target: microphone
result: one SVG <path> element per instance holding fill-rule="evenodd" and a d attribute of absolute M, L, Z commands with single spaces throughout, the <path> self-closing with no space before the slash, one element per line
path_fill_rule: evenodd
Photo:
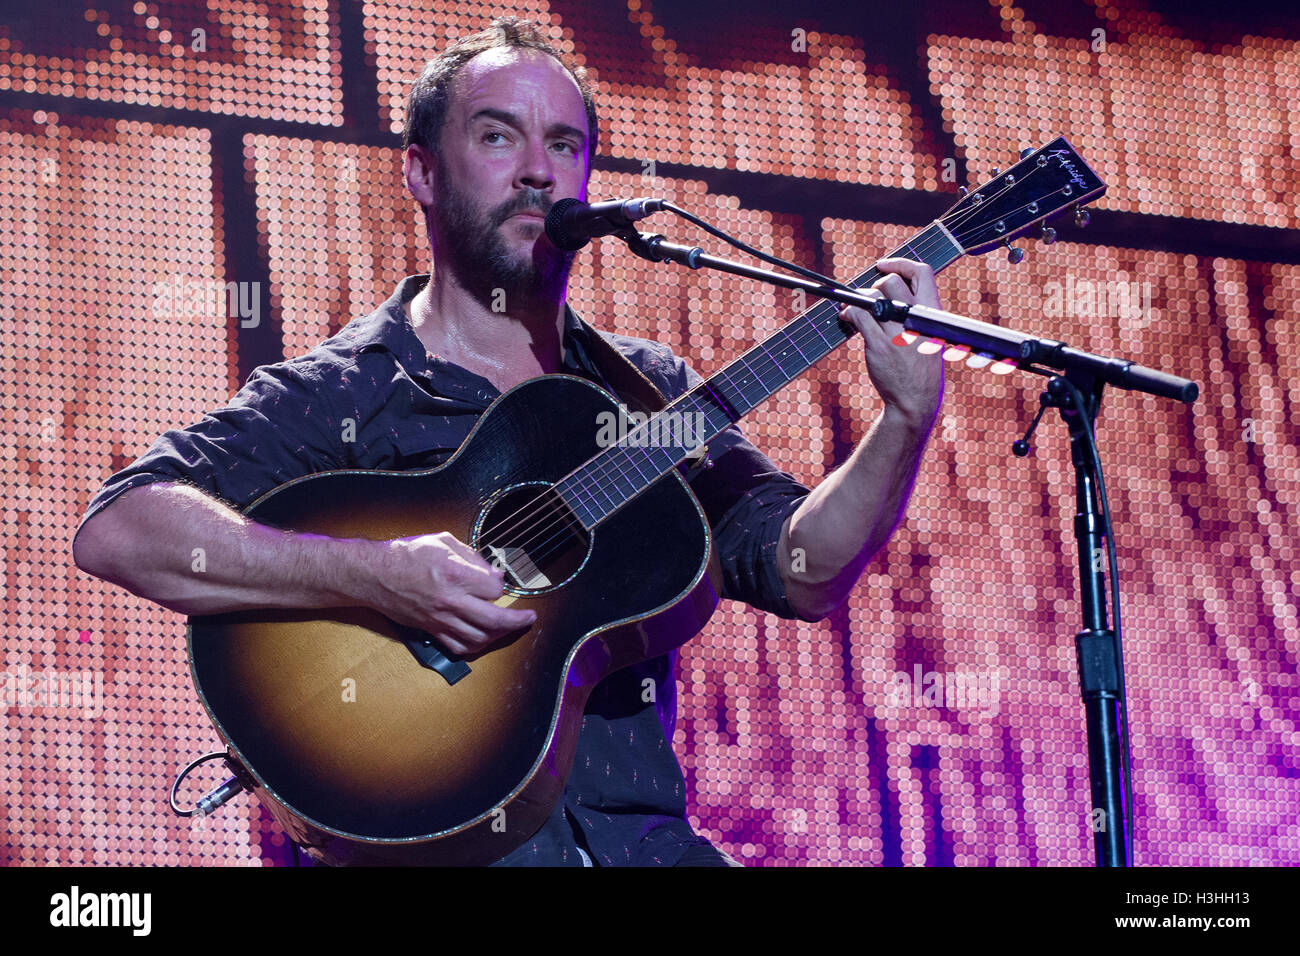
<path fill-rule="evenodd" d="M 627 200 L 598 202 L 590 205 L 574 198 L 564 198 L 553 204 L 545 219 L 544 227 L 548 239 L 560 250 L 574 251 L 584 247 L 591 239 L 614 233 L 663 208 L 664 200 L 643 198 Z"/>

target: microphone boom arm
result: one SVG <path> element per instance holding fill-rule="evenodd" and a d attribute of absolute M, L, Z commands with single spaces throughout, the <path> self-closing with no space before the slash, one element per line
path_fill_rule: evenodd
<path fill-rule="evenodd" d="M 672 261 L 692 269 L 709 268 L 791 289 L 800 289 L 820 297 L 867 309 L 878 319 L 901 321 L 905 329 L 998 358 L 1017 362 L 1026 371 L 1049 376 L 1047 369 L 1065 372 L 1077 370 L 1116 387 L 1189 403 L 1196 399 L 1200 389 L 1194 381 L 1157 370 L 1146 368 L 1127 360 L 1096 355 L 1069 347 L 1063 343 L 934 308 L 867 296 L 797 277 L 711 255 L 698 246 L 691 247 L 667 241 L 661 234 L 646 235 L 629 226 L 612 233 L 625 241 L 634 253 L 652 262 Z"/>

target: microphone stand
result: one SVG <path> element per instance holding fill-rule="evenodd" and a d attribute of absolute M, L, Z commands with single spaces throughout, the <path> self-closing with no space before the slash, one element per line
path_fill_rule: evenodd
<path fill-rule="evenodd" d="M 901 321 L 904 329 L 993 357 L 1016 362 L 1025 371 L 1049 377 L 1047 388 L 1040 398 L 1040 408 L 1024 438 L 1012 448 L 1022 458 L 1031 451 L 1028 440 L 1048 407 L 1057 407 L 1068 428 L 1076 477 L 1075 529 L 1083 624 L 1075 639 L 1088 739 L 1092 810 L 1090 818 L 1098 867 L 1132 865 L 1131 780 L 1122 651 L 1118 622 L 1114 631 L 1108 627 L 1105 582 L 1098 558 L 1106 539 L 1115 608 L 1118 613 L 1118 576 L 1108 512 L 1097 509 L 1098 491 L 1104 503 L 1104 485 L 1094 439 L 1094 427 L 1105 384 L 1187 402 L 1194 401 L 1200 389 L 1193 381 L 1117 359 L 1082 352 L 1057 342 L 929 307 L 864 295 L 710 255 L 699 248 L 669 242 L 661 235 L 645 235 L 630 226 L 616 232 L 636 254 L 653 262 L 673 261 L 693 269 L 709 268 L 865 308 L 877 318 Z"/>
<path fill-rule="evenodd" d="M 1076 540 L 1083 628 L 1074 636 L 1088 739 L 1092 811 L 1089 817 L 1098 866 L 1131 866 L 1130 790 L 1123 785 L 1125 777 L 1132 783 L 1128 762 L 1129 745 L 1122 654 L 1118 630 L 1107 627 L 1105 583 L 1101 568 L 1102 541 L 1111 534 L 1107 515 L 1099 515 L 1096 494 L 1100 478 L 1093 459 L 1095 424 L 1105 384 L 1075 367 L 1061 376 L 1053 374 L 1040 398 L 1040 408 L 1024 438 L 1013 445 L 1013 453 L 1022 458 L 1031 451 L 1028 441 L 1047 407 L 1057 407 L 1068 429 L 1076 483 L 1074 529 Z M 1117 571 L 1112 563 L 1113 587 L 1118 590 Z"/>

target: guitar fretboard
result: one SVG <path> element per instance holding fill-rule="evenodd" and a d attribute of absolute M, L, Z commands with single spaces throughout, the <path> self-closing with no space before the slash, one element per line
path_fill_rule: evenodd
<path fill-rule="evenodd" d="M 838 318 L 838 303 L 823 300 L 786 324 L 782 328 L 670 403 L 650 420 L 627 431 L 626 435 L 557 483 L 556 491 L 589 532 L 717 435 L 851 338 L 858 330 Z M 890 254 L 927 263 L 936 273 L 961 257 L 964 251 L 938 221 Z M 882 275 L 873 267 L 847 284 L 854 289 L 868 287 Z"/>

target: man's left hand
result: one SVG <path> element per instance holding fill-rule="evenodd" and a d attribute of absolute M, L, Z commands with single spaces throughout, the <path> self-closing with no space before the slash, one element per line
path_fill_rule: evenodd
<path fill-rule="evenodd" d="M 841 305 L 840 315 L 862 333 L 865 344 L 865 357 L 870 380 L 889 408 L 901 413 L 908 422 L 926 430 L 932 425 L 941 402 L 944 382 L 942 349 L 931 354 L 921 354 L 917 347 L 926 340 L 917 336 L 910 345 L 903 336 L 903 325 L 897 321 L 880 321 L 863 309 Z M 871 286 L 879 296 L 904 302 L 941 308 L 933 271 L 927 264 L 905 259 L 887 258 L 876 263 L 876 269 L 884 275 Z"/>

